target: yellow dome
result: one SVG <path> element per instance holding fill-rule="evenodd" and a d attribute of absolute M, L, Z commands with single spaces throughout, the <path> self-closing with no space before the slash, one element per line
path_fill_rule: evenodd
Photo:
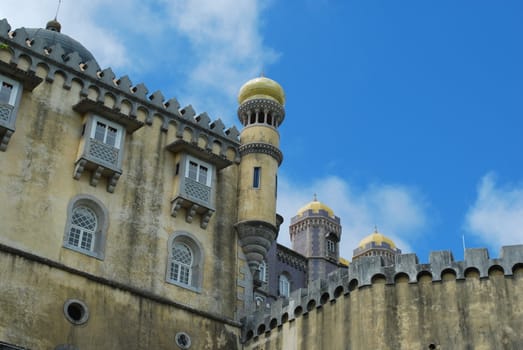
<path fill-rule="evenodd" d="M 383 243 L 387 243 L 391 248 L 395 249 L 396 247 L 395 243 L 392 240 L 380 233 L 376 230 L 375 232 L 361 240 L 358 246 L 359 248 L 363 248 L 369 244 L 374 242 L 377 245 L 382 245 Z"/>
<path fill-rule="evenodd" d="M 268 98 L 274 100 L 284 106 L 285 100 L 285 95 L 282 87 L 275 81 L 271 79 L 264 77 L 259 77 L 250 80 L 243 85 L 240 89 L 238 96 L 238 101 L 240 105 L 248 99 L 259 98 Z"/>
<path fill-rule="evenodd" d="M 326 205 L 320 202 L 315 199 L 297 211 L 299 216 L 303 215 L 306 211 L 311 210 L 315 213 L 319 213 L 320 210 L 325 210 L 323 211 L 327 212 L 330 217 L 334 217 L 335 216 L 333 210 Z"/>
<path fill-rule="evenodd" d="M 340 264 L 347 267 L 351 264 L 350 263 L 348 260 L 341 257 L 339 259 L 339 264 Z"/>

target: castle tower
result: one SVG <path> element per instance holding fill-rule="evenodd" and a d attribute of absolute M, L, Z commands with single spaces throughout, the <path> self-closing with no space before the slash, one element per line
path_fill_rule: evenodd
<path fill-rule="evenodd" d="M 303 207 L 298 211 L 297 215 L 292 218 L 289 230 L 292 245 L 292 249 L 298 252 L 306 257 L 308 262 L 308 280 L 312 281 L 325 276 L 339 266 L 339 243 L 341 236 L 341 229 L 340 220 L 328 206 L 318 201 L 315 196 L 314 200 Z"/>
<path fill-rule="evenodd" d="M 239 105 L 238 116 L 243 126 L 240 136 L 240 151 L 241 159 L 239 170 L 238 220 L 236 227 L 241 245 L 248 262 L 252 274 L 256 281 L 260 264 L 265 258 L 268 250 L 277 237 L 279 226 L 283 220 L 276 212 L 277 170 L 283 159 L 283 155 L 279 148 L 279 135 L 278 128 L 283 121 L 285 114 L 284 110 L 285 96 L 282 87 L 276 82 L 265 77 L 259 77 L 249 81 L 241 87 L 238 98 Z"/>
<path fill-rule="evenodd" d="M 377 228 L 375 228 L 375 231 L 370 235 L 361 240 L 357 248 L 353 252 L 353 261 L 363 256 L 381 256 L 383 259 L 386 266 L 395 264 L 395 256 L 401 254 L 401 250 L 397 248 L 394 242 L 389 238 L 378 232 Z"/>

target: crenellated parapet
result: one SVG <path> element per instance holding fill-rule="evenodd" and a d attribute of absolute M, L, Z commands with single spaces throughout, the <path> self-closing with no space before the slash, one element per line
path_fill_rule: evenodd
<path fill-rule="evenodd" d="M 161 120 L 161 130 L 167 132 L 171 127 L 175 129 L 176 138 L 171 148 L 180 148 L 176 140 L 183 140 L 196 148 L 198 153 L 207 154 L 209 158 L 218 159 L 220 164 L 227 164 L 240 161 L 239 142 L 239 132 L 235 126 L 226 129 L 220 118 L 212 122 L 206 113 L 196 114 L 191 105 L 182 108 L 176 98 L 166 100 L 160 90 L 150 94 L 148 88 L 142 83 L 133 85 L 128 76 L 117 78 L 111 68 L 101 69 L 95 59 L 84 62 L 78 52 L 66 53 L 59 43 L 48 47 L 42 38 L 31 38 L 30 31 L 20 28 L 13 31 L 5 18 L 0 23 L 0 50 L 9 52 L 9 65 L 15 67 L 22 73 L 33 76 L 43 67 L 46 81 L 52 83 L 58 74 L 64 78 L 63 88 L 70 90 L 74 82 L 80 85 L 78 104 L 90 101 L 90 107 L 102 106 L 115 114 L 134 121 L 140 116 L 141 122 L 151 126 L 155 117 Z"/>
<path fill-rule="evenodd" d="M 487 279 L 494 275 L 512 276 L 515 270 L 523 268 L 523 245 L 502 246 L 499 258 L 490 258 L 487 249 L 466 249 L 464 261 L 454 261 L 451 251 L 439 251 L 431 253 L 427 264 L 420 264 L 415 254 L 405 254 L 396 256 L 395 265 L 385 266 L 384 261 L 380 256 L 363 257 L 352 263 L 348 269 L 340 269 L 328 275 L 327 279 L 320 279 L 309 283 L 309 288 L 294 290 L 289 298 L 279 299 L 268 308 L 259 310 L 255 313 L 243 319 L 242 341 L 247 341 L 306 314 L 311 311 L 337 299 L 342 296 L 350 296 L 351 292 L 364 288 L 371 288 L 375 284 L 395 285 L 401 281 L 416 284 L 422 280 L 437 283 L 448 279 L 463 280 L 472 276 L 482 279 Z"/>

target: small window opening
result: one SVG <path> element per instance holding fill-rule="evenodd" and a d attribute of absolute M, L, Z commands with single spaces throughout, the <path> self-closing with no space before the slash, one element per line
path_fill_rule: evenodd
<path fill-rule="evenodd" d="M 67 312 L 69 317 L 75 321 L 77 322 L 81 320 L 85 312 L 80 304 L 76 303 L 71 303 L 67 308 Z"/>
<path fill-rule="evenodd" d="M 254 167 L 253 174 L 253 188 L 260 188 L 260 183 L 261 167 Z"/>
<path fill-rule="evenodd" d="M 177 344 L 179 348 L 184 349 L 189 349 L 191 346 L 191 340 L 188 334 L 184 332 L 179 332 L 181 333 L 177 333 L 175 337 L 176 344 Z"/>
<path fill-rule="evenodd" d="M 267 124 L 272 125 L 273 123 L 272 119 L 272 115 L 269 113 L 267 116 Z"/>
<path fill-rule="evenodd" d="M 64 313 L 68 321 L 74 324 L 78 325 L 82 324 L 86 322 L 89 316 L 87 306 L 82 302 L 78 300 L 70 299 L 65 302 L 64 307 Z"/>

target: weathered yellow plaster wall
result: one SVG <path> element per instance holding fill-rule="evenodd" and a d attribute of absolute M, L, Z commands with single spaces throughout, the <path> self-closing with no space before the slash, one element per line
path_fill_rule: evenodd
<path fill-rule="evenodd" d="M 242 144 L 246 144 L 252 142 L 261 142 L 269 144 L 278 147 L 280 142 L 279 133 L 275 128 L 261 124 L 254 124 L 246 127 L 242 130 L 240 139 Z"/>
<path fill-rule="evenodd" d="M 37 349 L 52 348 L 50 344 L 38 343 L 40 337 L 64 342 L 69 339 L 77 339 L 88 348 L 119 348 L 123 349 L 172 348 L 175 329 L 198 330 L 203 348 L 213 349 L 218 348 L 229 349 L 239 330 L 211 320 L 217 315 L 233 323 L 237 311 L 237 242 L 234 227 L 237 217 L 237 186 L 238 167 L 235 163 L 217 172 L 213 182 L 216 210 L 206 229 L 201 228 L 199 216 L 190 224 L 185 219 L 185 209 L 181 209 L 177 217 L 170 216 L 174 189 L 176 156 L 165 147 L 176 140 L 176 125 L 169 124 L 167 130 L 162 130 L 162 119 L 155 118 L 134 133 L 126 135 L 121 175 L 113 194 L 106 190 L 107 180 L 103 177 L 95 188 L 90 185 L 91 172 L 85 171 L 78 181 L 73 178 L 74 165 L 82 138 L 83 115 L 71 108 L 80 101 L 81 83 L 74 80 L 70 89 L 64 89 L 64 75 L 56 74 L 53 81 L 45 80 L 48 70 L 41 65 L 36 73 L 44 79 L 32 92 L 24 91 L 16 122 L 16 129 L 5 152 L 0 152 L 0 243 L 103 279 L 134 288 L 199 311 L 202 316 L 141 298 L 42 266 L 35 262 L 21 262 L 10 256 L 2 256 L 0 283 L 0 339 L 15 339 L 14 343 Z M 109 211 L 109 223 L 103 261 L 63 247 L 68 205 L 72 198 L 80 194 L 95 196 Z M 169 236 L 181 231 L 189 233 L 199 241 L 204 258 L 202 285 L 198 292 L 166 283 Z M 65 298 L 74 296 L 84 299 L 95 312 L 88 325 L 78 329 L 69 325 L 60 312 Z M 43 337 L 50 324 L 59 324 L 51 337 Z M 24 319 L 17 331 L 8 327 L 19 319 Z M 96 100 L 99 92 L 90 88 L 89 97 Z M 114 105 L 114 98 L 107 96 L 104 105 Z M 1 58 L 7 62 L 11 59 L 3 50 Z M 23 332 L 35 335 L 24 341 Z M 111 337 L 127 342 L 122 347 Z M 138 115 L 144 123 L 145 114 L 139 111 Z M 163 341 L 153 340 L 161 333 Z M 236 154 L 228 152 L 232 162 Z M 17 293 L 22 293 L 20 300 L 16 300 Z"/>
<path fill-rule="evenodd" d="M 274 158 L 266 154 L 254 153 L 243 155 L 239 175 L 240 180 L 239 195 L 239 208 L 238 221 L 249 220 L 261 220 L 276 225 L 276 176 L 278 168 L 278 163 Z M 253 188 L 253 177 L 254 167 L 261 167 L 260 188 Z"/>
<path fill-rule="evenodd" d="M 66 344 L 75 346 L 79 349 L 176 349 L 175 336 L 178 332 L 185 332 L 191 337 L 192 349 L 222 349 L 227 350 L 239 348 L 238 341 L 238 327 L 205 317 L 177 307 L 88 279 L 66 271 L 41 264 L 22 257 L 0 251 L 1 296 L 0 301 L 0 339 L 25 348 L 36 349 L 54 349 L 57 345 Z M 85 324 L 74 325 L 65 319 L 64 312 L 64 303 L 69 299 L 82 300 L 88 308 L 89 318 Z"/>

